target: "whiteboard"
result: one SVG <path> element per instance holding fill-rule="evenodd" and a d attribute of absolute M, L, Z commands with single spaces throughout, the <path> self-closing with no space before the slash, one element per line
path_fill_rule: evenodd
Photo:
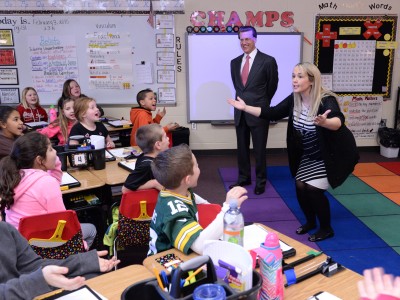
<path fill-rule="evenodd" d="M 11 66 L 18 71 L 18 86 L 13 85 L 7 86 L 1 85 L 0 88 L 19 88 L 21 92 L 26 86 L 32 86 L 38 91 L 40 103 L 46 105 L 55 104 L 62 92 L 63 83 L 68 79 L 76 79 L 80 85 L 82 93 L 93 98 L 100 104 L 137 104 L 136 95 L 141 89 L 150 88 L 156 92 L 163 91 L 168 101 L 175 103 L 175 51 L 174 20 L 173 15 L 157 16 L 155 30 L 147 23 L 148 16 L 106 15 L 70 15 L 66 14 L 56 15 L 28 15 L 8 15 L 0 16 L 2 23 L 1 29 L 11 29 L 14 45 L 9 47 L 15 50 L 16 66 Z"/>
<path fill-rule="evenodd" d="M 221 33 L 213 34 L 186 34 L 187 47 L 186 54 L 186 60 L 188 68 L 187 75 L 188 117 L 188 122 L 213 122 L 230 123 L 234 118 L 234 109 L 227 103 L 226 99 L 235 97 L 235 91 L 231 80 L 230 65 L 230 61 L 243 53 L 241 48 L 237 33 L 225 34 Z M 292 74 L 294 66 L 302 60 L 302 41 L 303 37 L 301 33 L 258 33 L 257 38 L 256 46 L 260 51 L 272 56 L 275 58 L 278 66 L 279 81 L 277 90 L 271 102 L 271 106 L 274 106 L 288 96 L 292 91 Z"/>

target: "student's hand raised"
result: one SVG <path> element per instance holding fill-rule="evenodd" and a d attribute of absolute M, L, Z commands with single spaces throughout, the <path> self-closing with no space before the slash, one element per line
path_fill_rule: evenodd
<path fill-rule="evenodd" d="M 232 199 L 237 199 L 238 201 L 238 206 L 240 207 L 243 201 L 244 201 L 248 198 L 247 194 L 247 190 L 245 188 L 238 186 L 235 187 L 229 190 L 226 196 L 226 203 L 230 203 L 228 202 Z"/>
<path fill-rule="evenodd" d="M 361 297 L 373 300 L 377 298 L 379 294 L 380 295 L 389 295 L 395 297 L 400 298 L 400 277 L 395 277 L 390 274 L 385 274 L 383 268 L 373 268 L 372 270 L 370 269 L 364 271 L 364 279 L 358 282 L 358 288 L 360 296 Z"/>
<path fill-rule="evenodd" d="M 227 102 L 234 107 L 239 110 L 245 110 L 246 106 L 246 103 L 239 97 L 237 97 L 237 100 L 232 99 L 228 99 Z"/>
<path fill-rule="evenodd" d="M 80 276 L 72 278 L 68 278 L 64 275 L 68 273 L 68 267 L 63 267 L 52 265 L 47 265 L 42 270 L 43 276 L 45 280 L 49 285 L 57 288 L 61 288 L 67 290 L 74 290 L 81 287 L 85 284 L 85 278 Z"/>
<path fill-rule="evenodd" d="M 120 263 L 120 260 L 116 260 L 118 259 L 114 256 L 109 260 L 101 258 L 103 256 L 107 255 L 108 251 L 104 250 L 102 251 L 97 251 L 97 253 L 99 257 L 99 267 L 101 272 L 107 272 L 111 270 Z"/>
<path fill-rule="evenodd" d="M 166 109 L 164 106 L 163 110 L 158 109 L 157 112 L 157 114 L 161 116 L 162 117 L 164 117 L 166 114 Z"/>

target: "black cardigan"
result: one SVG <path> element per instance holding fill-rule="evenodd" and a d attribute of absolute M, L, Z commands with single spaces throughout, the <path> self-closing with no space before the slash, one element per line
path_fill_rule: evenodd
<path fill-rule="evenodd" d="M 344 124 L 345 119 L 342 113 L 335 97 L 329 96 L 322 99 L 321 105 L 318 110 L 318 114 L 322 114 L 329 109 L 332 111 L 328 114 L 328 118 L 338 117 L 341 121 L 341 127 L 337 130 L 330 130 L 316 125 L 318 139 L 322 156 L 324 161 L 329 183 L 333 189 L 340 186 L 353 171 L 355 166 L 358 162 L 359 156 L 355 140 L 353 135 L 349 129 Z M 292 93 L 275 107 L 262 107 L 261 110 L 260 118 L 268 119 L 274 121 L 279 120 L 288 116 L 287 139 L 287 145 L 289 164 L 292 176 L 295 176 L 299 167 L 302 154 L 302 145 L 301 136 L 297 135 L 293 125 L 293 118 L 294 98 Z"/>

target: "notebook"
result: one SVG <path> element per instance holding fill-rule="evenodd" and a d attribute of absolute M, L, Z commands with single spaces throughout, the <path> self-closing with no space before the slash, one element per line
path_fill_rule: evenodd
<path fill-rule="evenodd" d="M 24 123 L 25 125 L 31 129 L 37 129 L 42 128 L 48 126 L 48 122 L 42 121 L 38 121 L 40 122 L 32 122 Z"/>
<path fill-rule="evenodd" d="M 131 159 L 133 160 L 127 160 L 118 162 L 118 166 L 119 166 L 128 171 L 131 172 L 135 169 L 136 159 Z"/>
<path fill-rule="evenodd" d="M 105 152 L 105 160 L 106 162 L 111 161 L 115 161 L 116 159 L 116 158 L 110 151 L 106 149 Z"/>
<path fill-rule="evenodd" d="M 255 249 L 260 247 L 260 244 L 265 242 L 265 239 L 267 235 L 268 231 L 261 226 L 257 224 L 251 224 L 253 225 L 248 225 L 244 227 L 244 238 L 243 242 L 245 250 L 250 250 Z M 280 245 L 282 250 L 283 256 L 283 258 L 287 258 L 295 255 L 296 254 L 296 250 L 292 247 L 284 242 L 280 241 Z"/>
<path fill-rule="evenodd" d="M 130 121 L 124 120 L 110 120 L 106 122 L 113 127 L 118 128 L 128 128 L 132 127 L 132 123 Z"/>
<path fill-rule="evenodd" d="M 79 181 L 70 174 L 68 172 L 64 171 L 60 185 L 61 190 L 65 190 L 74 187 L 78 187 L 82 184 Z"/>
<path fill-rule="evenodd" d="M 106 150 L 112 155 L 115 157 L 121 158 L 125 158 L 132 155 L 139 156 L 141 152 L 139 152 L 133 147 L 121 147 L 123 148 L 118 148 L 110 149 Z"/>

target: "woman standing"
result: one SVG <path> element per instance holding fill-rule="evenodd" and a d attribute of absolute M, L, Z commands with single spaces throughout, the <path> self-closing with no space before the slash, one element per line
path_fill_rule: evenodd
<path fill-rule="evenodd" d="M 321 228 L 309 237 L 309 241 L 316 242 L 335 236 L 331 224 L 331 219 L 329 202 L 324 193 L 330 186 L 334 188 L 342 184 L 357 164 L 359 157 L 354 137 L 344 123 L 345 119 L 341 111 L 335 94 L 324 89 L 321 85 L 321 74 L 317 67 L 310 63 L 301 63 L 296 65 L 292 74 L 293 93 L 275 107 L 255 107 L 247 105 L 242 99 L 234 100 L 229 98 L 228 103 L 238 109 L 261 118 L 272 120 L 279 120 L 288 116 L 287 139 L 287 145 L 290 169 L 296 185 L 296 193 L 299 204 L 306 218 L 306 222 L 296 230 L 296 234 L 304 234 L 317 227 L 317 218 Z"/>

